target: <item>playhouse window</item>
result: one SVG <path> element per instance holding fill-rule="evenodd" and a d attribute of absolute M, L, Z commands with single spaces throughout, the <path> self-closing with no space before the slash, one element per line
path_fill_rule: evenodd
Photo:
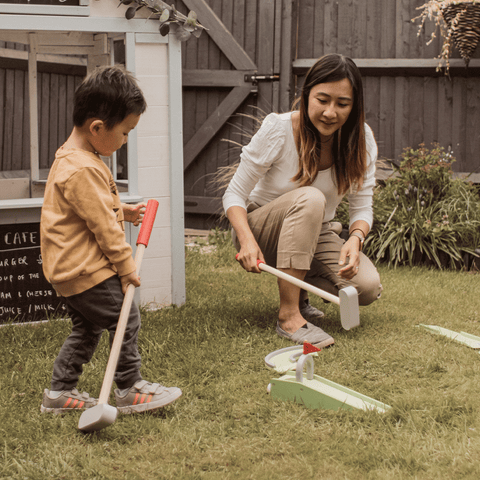
<path fill-rule="evenodd" d="M 66 141 L 73 127 L 72 115 L 74 91 L 88 71 L 101 64 L 125 63 L 125 49 L 124 34 L 56 33 L 0 32 L 0 200 L 10 200 L 43 197 L 47 177 L 57 149 Z M 103 159 L 110 168 L 121 192 L 128 192 L 128 144 L 111 157 Z"/>

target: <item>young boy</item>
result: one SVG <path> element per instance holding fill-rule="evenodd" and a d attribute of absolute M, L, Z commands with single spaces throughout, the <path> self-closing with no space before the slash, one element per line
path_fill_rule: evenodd
<path fill-rule="evenodd" d="M 137 225 L 142 219 L 146 204 L 130 207 L 121 203 L 112 174 L 99 155 L 109 156 L 127 142 L 128 133 L 136 126 L 142 113 L 146 110 L 146 101 L 133 76 L 120 66 L 99 68 L 86 78 L 75 92 L 73 117 L 74 129 L 64 145 L 58 150 L 47 181 L 41 217 L 41 248 L 44 274 L 60 296 L 65 297 L 68 312 L 72 322 L 72 331 L 62 347 L 54 363 L 50 390 L 45 389 L 41 411 L 57 413 L 93 407 L 98 401 L 85 392 L 80 394 L 76 387 L 83 365 L 91 360 L 103 331 L 107 329 L 112 343 L 128 283 L 140 286 L 130 245 L 126 242 L 123 221 L 127 220 Z M 118 365 L 114 379 L 116 383 L 115 397 L 118 410 L 124 414 L 160 408 L 181 397 L 181 390 L 175 387 L 169 388 L 143 380 L 140 374 L 141 359 L 137 347 L 137 340 L 140 327 L 140 312 L 136 305 L 132 304 Z"/>

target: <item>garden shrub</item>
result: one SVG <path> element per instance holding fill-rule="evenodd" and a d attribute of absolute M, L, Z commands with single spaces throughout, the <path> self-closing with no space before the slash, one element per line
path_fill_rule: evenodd
<path fill-rule="evenodd" d="M 465 254 L 474 254 L 474 250 L 480 246 L 480 200 L 476 187 L 464 179 L 452 177 L 451 165 L 455 160 L 452 154 L 437 144 L 433 144 L 431 150 L 422 145 L 417 149 L 405 149 L 399 167 L 394 166 L 394 174 L 386 180 L 384 185 L 377 186 L 374 193 L 374 222 L 370 233 L 365 243 L 365 253 L 375 261 L 385 261 L 394 266 L 399 265 L 433 264 L 440 268 L 445 267 L 457 268 L 463 264 Z"/>

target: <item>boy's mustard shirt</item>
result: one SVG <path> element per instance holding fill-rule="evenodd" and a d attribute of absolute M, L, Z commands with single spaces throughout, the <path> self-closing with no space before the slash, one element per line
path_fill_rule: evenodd
<path fill-rule="evenodd" d="M 109 169 L 97 155 L 80 149 L 66 149 L 60 148 L 57 152 L 47 180 L 42 210 L 40 227 L 43 270 L 47 280 L 53 285 L 58 294 L 66 297 L 83 292 L 116 274 L 122 276 L 134 272 L 136 268 L 132 255 L 132 249 L 126 241 L 123 222 L 123 212 L 117 188 Z"/>

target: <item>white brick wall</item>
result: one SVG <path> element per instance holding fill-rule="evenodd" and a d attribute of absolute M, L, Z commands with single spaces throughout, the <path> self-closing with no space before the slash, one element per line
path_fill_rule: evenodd
<path fill-rule="evenodd" d="M 135 58 L 135 75 L 146 98 L 148 106 L 146 111 L 142 116 L 137 127 L 138 157 L 138 174 L 139 194 L 147 200 L 153 198 L 160 202 L 149 245 L 145 253 L 141 274 L 140 303 L 154 307 L 172 304 L 171 240 L 170 197 L 170 180 L 168 88 L 168 48 L 166 44 L 150 44 L 136 43 Z"/>
<path fill-rule="evenodd" d="M 142 116 L 137 127 L 138 177 L 139 194 L 147 200 L 154 198 L 160 203 L 148 247 L 145 252 L 141 270 L 140 304 L 153 308 L 172 304 L 172 267 L 170 179 L 169 110 L 169 90 L 168 45 L 164 43 L 135 43 L 135 75 L 146 98 L 148 106 L 146 111 Z M 91 17 L 124 17 L 127 6 L 121 5 L 117 8 L 119 0 L 90 0 Z M 141 9 L 134 18 L 146 18 L 148 13 L 146 9 Z M 137 229 L 132 233 L 137 234 Z"/>

